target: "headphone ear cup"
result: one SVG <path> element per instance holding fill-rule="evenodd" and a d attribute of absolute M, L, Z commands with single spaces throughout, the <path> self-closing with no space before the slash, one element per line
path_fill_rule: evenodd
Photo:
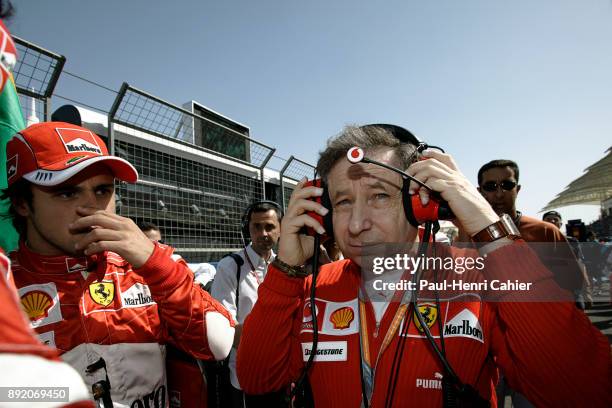
<path fill-rule="evenodd" d="M 327 235 L 332 238 L 334 237 L 333 230 L 333 221 L 332 206 L 327 185 L 323 184 L 323 193 L 321 197 L 321 205 L 322 205 L 329 210 L 327 214 L 323 217 L 323 226 L 325 230 Z"/>
<path fill-rule="evenodd" d="M 416 228 L 418 228 L 419 224 L 414 214 L 414 210 L 412 204 L 412 198 L 409 192 L 410 180 L 404 179 L 402 187 L 402 197 L 404 212 L 405 216 L 409 223 Z"/>

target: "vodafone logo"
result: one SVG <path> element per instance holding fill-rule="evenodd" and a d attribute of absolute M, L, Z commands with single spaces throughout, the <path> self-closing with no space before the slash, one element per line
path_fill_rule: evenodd
<path fill-rule="evenodd" d="M 359 163 L 364 157 L 364 150 L 359 147 L 353 147 L 347 151 L 347 159 L 352 163 Z"/>
<path fill-rule="evenodd" d="M 94 136 L 90 131 L 83 129 L 61 128 L 55 128 L 66 149 L 67 153 L 91 153 L 99 155 L 103 154 L 101 147 L 98 144 Z"/>
<path fill-rule="evenodd" d="M 311 303 L 309 299 L 304 305 L 303 316 L 303 321 L 304 323 L 311 322 L 313 317 L 312 314 Z M 318 316 L 319 311 L 315 301 L 315 312 Z"/>

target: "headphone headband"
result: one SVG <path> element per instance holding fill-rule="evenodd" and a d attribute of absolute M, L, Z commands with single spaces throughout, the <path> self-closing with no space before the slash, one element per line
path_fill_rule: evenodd
<path fill-rule="evenodd" d="M 393 136 L 401 142 L 411 144 L 417 146 L 421 144 L 420 140 L 408 130 L 400 126 L 391 124 L 368 124 L 358 127 L 363 130 L 366 130 L 370 128 L 380 128 L 385 130 L 389 132 Z"/>

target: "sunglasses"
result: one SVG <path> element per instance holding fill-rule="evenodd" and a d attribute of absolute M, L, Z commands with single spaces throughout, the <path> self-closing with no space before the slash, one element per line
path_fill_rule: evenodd
<path fill-rule="evenodd" d="M 481 187 L 484 191 L 489 192 L 493 192 L 497 191 L 500 187 L 504 190 L 506 191 L 510 191 L 516 187 L 517 183 L 513 181 L 509 180 L 505 180 L 499 183 L 498 183 L 494 181 L 489 181 L 484 183 Z"/>

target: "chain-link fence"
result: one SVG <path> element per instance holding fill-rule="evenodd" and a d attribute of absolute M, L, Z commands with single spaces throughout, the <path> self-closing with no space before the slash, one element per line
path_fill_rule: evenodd
<path fill-rule="evenodd" d="M 192 263 L 218 259 L 225 254 L 239 249 L 242 245 L 240 218 L 244 210 L 251 202 L 265 199 L 264 168 L 274 152 L 273 148 L 265 145 L 230 127 L 232 123 L 225 118 L 226 123 L 220 123 L 169 103 L 124 83 L 109 114 L 109 145 L 112 153 L 129 161 L 139 170 L 140 180 L 136 185 L 119 184 L 116 197 L 118 213 L 139 222 L 148 221 L 159 225 L 166 241 Z"/>
<path fill-rule="evenodd" d="M 124 83 L 116 96 L 106 119 L 102 116 L 97 119 L 89 113 L 87 121 L 78 123 L 91 129 L 107 140 L 111 154 L 125 158 L 137 168 L 141 179 L 133 185 L 118 182 L 116 194 L 116 213 L 131 218 L 138 223 L 151 222 L 161 227 L 164 241 L 172 246 L 190 262 L 203 262 L 217 259 L 242 247 L 241 218 L 247 206 L 256 200 L 269 199 L 277 201 L 285 207 L 295 184 L 304 176 L 312 179 L 314 172 L 313 166 L 292 156 L 285 163 L 280 173 L 265 168 L 276 150 L 252 138 L 248 127 L 221 115 L 193 101 L 181 107 Z M 15 80 L 25 118 L 29 124 L 38 121 L 51 120 L 51 97 L 56 96 L 71 102 L 76 101 L 53 94 L 66 59 L 62 56 L 19 38 L 15 38 L 20 57 L 14 71 Z M 111 91 L 111 89 L 66 71 L 69 76 Z M 91 105 L 76 102 L 80 112 Z"/>

